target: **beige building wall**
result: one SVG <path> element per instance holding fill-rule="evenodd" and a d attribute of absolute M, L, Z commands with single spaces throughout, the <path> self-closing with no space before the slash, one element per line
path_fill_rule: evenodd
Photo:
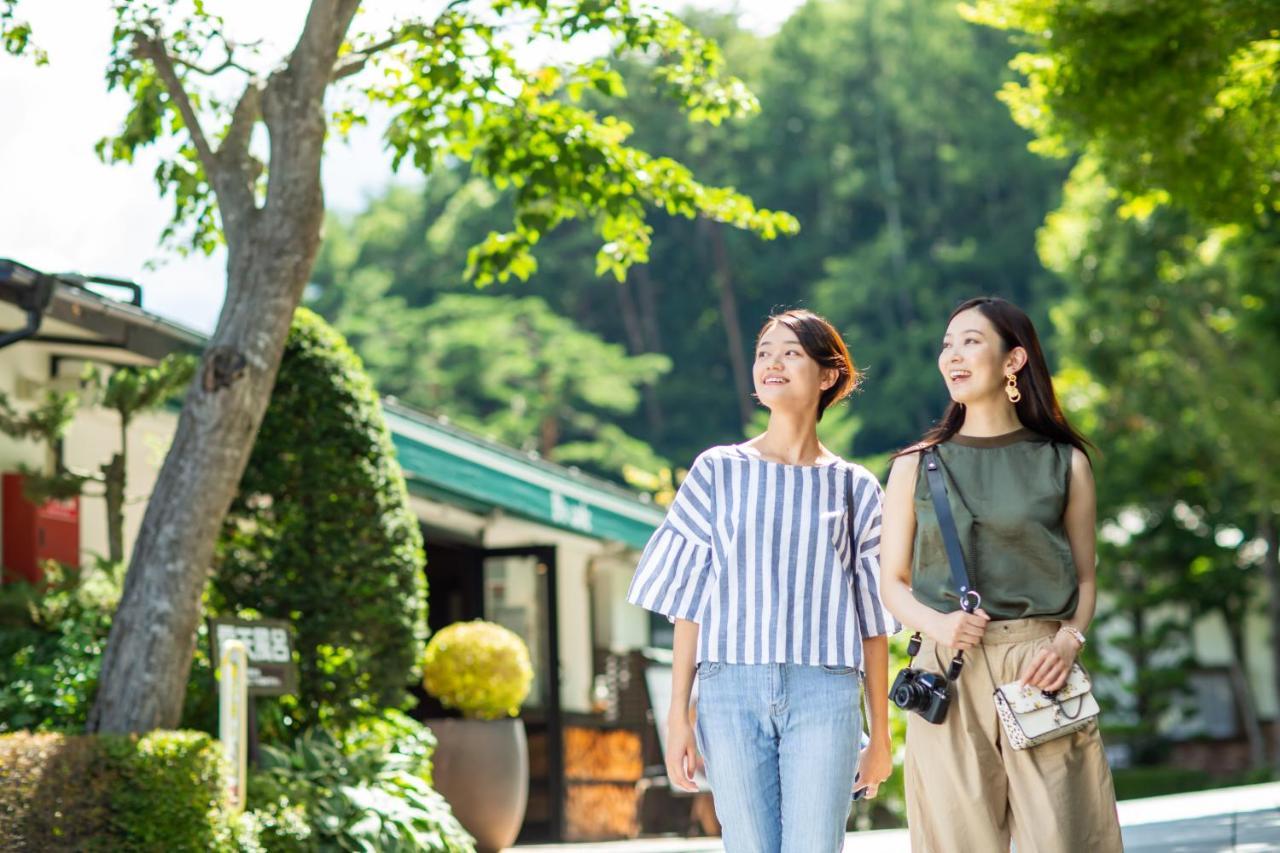
<path fill-rule="evenodd" d="M 124 535 L 124 554 L 127 561 L 166 453 L 172 441 L 177 425 L 177 413 L 162 409 L 137 416 L 130 426 L 128 438 L 128 456 Z M 73 470 L 96 470 L 120 450 L 120 420 L 114 411 L 95 407 L 80 412 L 68 430 L 64 444 L 64 461 Z M 106 506 L 98 488 L 90 487 L 94 494 L 81 497 L 81 546 L 86 559 L 92 554 L 107 555 Z"/>
<path fill-rule="evenodd" d="M 129 429 L 129 457 L 125 520 L 125 555 L 127 559 L 160 468 L 177 426 L 177 412 L 161 410 L 139 415 Z M 86 362 L 64 358 L 59 365 L 59 380 L 50 379 L 52 348 L 27 341 L 0 350 L 0 388 L 17 410 L 29 410 L 38 404 L 50 388 L 65 390 L 73 387 Z M 63 462 L 74 471 L 96 471 L 118 451 L 120 443 L 119 418 L 112 410 L 82 404 L 64 437 Z M 95 555 L 107 555 L 105 503 L 96 484 L 89 484 L 80 500 L 80 540 L 82 565 L 90 565 Z M 54 457 L 37 442 L 0 435 L 0 471 L 16 471 L 20 465 L 52 472 Z"/>

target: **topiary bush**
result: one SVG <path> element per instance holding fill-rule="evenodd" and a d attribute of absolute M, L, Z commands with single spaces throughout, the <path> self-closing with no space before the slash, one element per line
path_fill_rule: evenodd
<path fill-rule="evenodd" d="M 141 737 L 17 733 L 0 736 L 0 849 L 7 851 L 228 851 L 258 849 L 253 822 L 236 818 L 229 808 L 218 743 L 202 732 L 156 731 Z"/>
<path fill-rule="evenodd" d="M 298 699 L 283 699 L 290 725 L 297 731 L 327 720 L 339 725 L 384 707 L 405 707 L 426 628 L 426 587 L 422 538 L 373 386 L 346 341 L 314 313 L 300 308 L 294 319 L 271 400 L 217 549 L 209 601 L 219 613 L 251 608 L 268 617 L 287 618 L 295 624 L 300 676 Z"/>
<path fill-rule="evenodd" d="M 424 688 L 446 707 L 458 710 L 466 717 L 476 719 L 496 719 L 503 716 L 516 716 L 529 691 L 533 675 L 528 649 L 517 634 L 492 622 L 475 620 L 451 624 L 435 634 L 426 648 L 423 661 Z"/>

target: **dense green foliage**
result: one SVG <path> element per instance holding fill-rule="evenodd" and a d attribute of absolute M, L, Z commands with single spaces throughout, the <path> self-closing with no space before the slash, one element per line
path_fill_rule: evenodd
<path fill-rule="evenodd" d="M 211 586 L 213 608 L 220 613 L 249 608 L 267 617 L 288 619 L 294 624 L 300 671 L 299 696 L 285 699 L 293 726 L 303 727 L 332 718 L 338 723 L 379 708 L 402 706 L 425 636 L 425 585 L 421 534 L 375 393 L 355 354 L 325 322 L 304 308 L 295 317 L 271 402 L 237 495 L 225 523 Z"/>
<path fill-rule="evenodd" d="M 455 820 L 445 800 L 430 787 L 429 756 L 436 743 L 429 730 L 402 715 L 391 714 L 363 723 L 337 738 L 315 729 L 304 734 L 288 749 L 263 747 L 262 769 L 250 776 L 249 803 L 260 819 L 273 824 L 293 807 L 302 806 L 311 832 L 303 839 L 295 832 L 286 839 L 271 829 L 262 830 L 263 845 L 271 851 L 337 850 L 430 851 L 441 853 L 472 853 L 474 841 Z"/>
<path fill-rule="evenodd" d="M 26 729 L 34 731 L 70 731 L 83 728 L 96 686 L 101 653 L 110 629 L 110 613 L 120 593 L 111 566 L 105 564 L 75 572 L 53 564 L 46 566 L 46 586 L 39 588 L 21 582 L 0 586 L 0 733 Z"/>
<path fill-rule="evenodd" d="M 629 464 L 651 469 L 659 465 L 647 443 L 626 434 L 614 421 L 634 411 L 640 401 L 640 388 L 669 370 L 669 359 L 657 354 L 628 356 L 621 345 L 609 343 L 576 327 L 572 321 L 552 311 L 542 298 L 448 293 L 427 307 L 408 308 L 398 296 L 363 301 L 358 316 L 335 318 L 340 326 L 349 318 L 348 332 L 382 391 L 416 408 L 442 413 L 462 427 L 565 464 L 587 464 L 616 473 Z"/>
<path fill-rule="evenodd" d="M 0 737 L 0 848 L 9 851 L 124 851 L 230 851 L 257 848 L 252 822 L 235 820 L 230 813 L 218 745 L 205 733 L 157 731 L 142 737 L 10 733 Z"/>
<path fill-rule="evenodd" d="M 1280 289 L 1276 285 L 1280 240 L 1274 225 L 1276 167 L 1280 160 L 1276 93 L 1280 52 L 1271 6 L 1262 2 L 1057 3 L 1046 0 L 984 0 L 967 9 L 970 19 L 1015 32 L 1028 50 L 1013 63 L 1025 79 L 1002 92 L 1016 119 L 1037 134 L 1036 148 L 1046 153 L 1084 152 L 1060 210 L 1048 219 L 1041 241 L 1042 256 L 1066 286 L 1066 298 L 1056 311 L 1058 339 L 1070 365 L 1063 377 L 1070 407 L 1106 450 L 1098 470 L 1103 532 L 1101 583 L 1118 626 L 1117 645 L 1129 654 L 1136 678 L 1129 703 L 1137 729 L 1155 730 L 1155 717 L 1179 700 L 1193 620 L 1220 613 L 1228 630 L 1234 700 L 1257 766 L 1263 761 L 1264 741 L 1245 673 L 1251 668 L 1245 620 L 1271 598 L 1271 656 L 1278 654 L 1280 493 L 1274 477 L 1280 397 L 1274 366 L 1280 358 Z"/>
<path fill-rule="evenodd" d="M 0 731 L 71 732 L 83 730 L 97 687 L 102 651 L 109 634 L 114 607 L 119 599 L 123 567 L 102 559 L 75 570 L 51 562 L 45 565 L 45 581 L 39 587 L 20 582 L 0 586 Z M 184 702 L 183 728 L 216 732 L 217 694 L 208 655 L 206 629 L 203 623 L 198 631 L 197 644 Z"/>
<path fill-rule="evenodd" d="M 714 123 L 755 110 L 755 98 L 738 79 L 727 74 L 718 46 L 662 10 L 624 0 L 603 4 L 595 0 L 453 2 L 424 16 L 415 9 L 374 31 L 359 16 L 344 36 L 329 84 L 327 125 L 336 137 L 367 121 L 371 104 L 390 116 L 384 136 L 398 167 L 406 161 L 429 173 L 445 158 L 470 163 L 475 173 L 498 187 L 511 187 L 512 215 L 469 247 L 467 272 L 477 283 L 528 277 L 537 266 L 530 249 L 563 222 L 578 220 L 596 234 L 596 270 L 622 276 L 630 265 L 648 260 L 650 207 L 683 217 L 703 216 L 769 237 L 795 230 L 791 216 L 761 209 L 733 189 L 705 185 L 683 164 L 627 144 L 634 128 L 608 111 L 585 109 L 581 96 L 588 90 L 615 102 L 628 94 L 614 66 L 620 57 L 638 55 L 656 59 L 650 78 L 692 121 Z M 219 207 L 245 202 L 244 193 L 269 190 L 264 165 L 247 144 L 254 125 L 264 119 L 260 96 L 272 65 L 255 46 L 238 44 L 223 19 L 201 3 L 115 0 L 116 24 L 106 77 L 109 89 L 125 92 L 131 106 L 118 133 L 99 141 L 98 154 L 108 162 L 133 162 L 145 148 L 159 149 L 161 161 L 155 173 L 158 190 L 175 204 L 164 237 L 180 250 L 212 252 L 223 237 Z M 217 174 L 220 166 L 194 135 L 189 145 L 166 146 L 163 141 L 192 129 L 192 114 L 249 167 L 240 175 Z M 528 63 L 521 53 L 553 52 L 578 36 L 594 37 L 609 47 L 607 56 L 543 66 Z M 245 96 L 232 100 L 200 70 L 219 60 L 244 81 Z M 163 45 L 186 98 L 174 97 L 156 46 Z M 24 37 L 16 23 L 0 20 L 9 41 Z"/>
<path fill-rule="evenodd" d="M 1133 722 L 1150 732 L 1177 698 L 1186 677 L 1191 624 L 1202 615 L 1220 613 L 1229 629 L 1237 666 L 1246 666 L 1245 618 L 1257 602 L 1269 504 L 1276 499 L 1269 466 L 1276 464 L 1279 386 L 1272 365 L 1279 356 L 1275 235 L 1232 228 L 1205 228 L 1174 209 L 1159 208 L 1142 217 L 1121 216 L 1122 201 L 1088 159 L 1070 180 L 1064 207 L 1050 217 L 1040 240 L 1045 262 L 1070 284 L 1069 298 L 1056 309 L 1058 336 L 1068 360 L 1061 384 L 1069 405 L 1105 452 L 1098 461 L 1099 513 L 1104 522 L 1101 550 L 1103 584 L 1109 595 L 1102 615 L 1123 618 L 1115 644 L 1132 658 L 1134 679 L 1127 685 Z"/>
<path fill-rule="evenodd" d="M 765 315 L 777 305 L 806 304 L 826 314 L 848 335 L 855 361 L 869 370 L 866 388 L 851 404 L 855 421 L 836 450 L 867 455 L 903 445 L 940 413 L 946 391 L 931 368 L 942 322 L 953 303 L 976 293 L 992 292 L 1016 299 L 1043 320 L 1048 296 L 1034 250 L 1034 229 L 1054 203 L 1065 169 L 1026 152 L 1027 138 L 993 97 L 1013 52 L 999 35 L 965 24 L 945 2 L 895 3 L 807 3 L 768 40 L 737 29 L 730 18 L 703 16 L 692 19 L 722 44 L 727 65 L 759 92 L 761 112 L 721 133 L 678 120 L 678 112 L 648 82 L 650 68 L 641 61 L 626 65 L 623 78 L 630 96 L 623 107 L 645 149 L 671 153 L 716 180 L 740 185 L 768 204 L 795 213 L 804 230 L 798 238 L 763 243 L 703 221 L 655 218 L 651 261 L 614 286 L 596 284 L 585 233 L 566 228 L 538 244 L 539 271 L 519 292 L 539 297 L 575 326 L 638 355 L 664 355 L 674 366 L 663 377 L 624 374 L 600 358 L 563 369 L 621 386 L 647 382 L 637 406 L 608 411 L 619 432 L 593 440 L 632 448 L 630 436 L 648 443 L 659 457 L 683 465 L 706 445 L 739 438 L 751 419 L 750 342 Z M 488 299 L 494 317 L 481 320 L 436 308 L 446 295 L 467 288 L 465 248 L 509 215 L 511 199 L 457 169 L 437 169 L 421 191 L 395 187 L 358 217 L 331 221 L 314 277 L 310 303 L 352 339 L 380 386 L 416 405 L 471 424 L 481 412 L 486 428 L 520 444 L 537 440 L 536 406 L 492 399 L 480 381 L 457 370 L 432 370 L 436 336 L 484 340 L 510 310 L 499 294 L 470 297 L 474 306 Z M 618 459 L 644 464 L 639 453 L 579 453 L 586 431 L 568 427 L 552 456 L 616 476 Z M 580 346 L 560 332 L 547 357 L 573 359 Z M 561 410 L 581 410 L 571 387 L 551 393 Z M 517 344 L 490 338 L 489 353 L 496 361 Z"/>
<path fill-rule="evenodd" d="M 1280 100 L 1276 96 L 1276 80 L 1280 70 L 1280 34 L 1272 0 L 1094 0 L 1083 4 L 1056 0 L 977 0 L 966 7 L 969 17 L 984 24 L 1016 32 L 1026 50 L 1014 62 L 1024 81 L 1007 84 L 1002 94 L 1017 121 L 1037 133 L 1039 150 L 1055 154 L 1081 149 L 1097 155 L 1109 180 L 1144 208 L 1167 198 L 1200 216 L 1215 221 L 1250 222 L 1280 209 L 1275 177 L 1280 164 Z"/>

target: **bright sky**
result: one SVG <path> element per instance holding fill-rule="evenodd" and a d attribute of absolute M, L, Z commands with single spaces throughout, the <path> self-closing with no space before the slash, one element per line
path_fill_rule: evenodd
<path fill-rule="evenodd" d="M 113 22 L 109 2 L 78 2 L 72 15 L 67 4 L 29 1 L 19 4 L 18 17 L 32 22 L 36 40 L 49 53 L 50 64 L 37 68 L 32 63 L 0 56 L 0 250 L 0 254 L 48 272 L 81 272 L 133 279 L 143 285 L 145 308 L 205 332 L 212 331 L 223 297 L 224 255 L 183 257 L 159 247 L 158 238 L 169 217 L 170 204 L 159 198 L 151 176 L 156 161 L 148 156 L 132 166 L 102 164 L 93 152 L 94 142 L 117 129 L 128 105 L 120 92 L 107 94 L 103 79 Z M 332 144 L 323 167 L 329 209 L 356 211 L 392 179 L 389 159 L 382 150 L 376 129 L 354 132 L 349 145 Z M 209 0 L 208 7 L 235 28 L 241 42 L 260 38 L 284 50 L 297 34 L 308 4 L 305 0 Z M 737 9 L 745 26 L 760 32 L 774 31 L 801 0 L 655 0 L 659 6 Z M 422 6 L 399 0 L 390 7 Z"/>

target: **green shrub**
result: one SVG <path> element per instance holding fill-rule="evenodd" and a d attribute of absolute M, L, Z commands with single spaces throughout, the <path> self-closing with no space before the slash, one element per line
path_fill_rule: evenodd
<path fill-rule="evenodd" d="M 355 721 L 341 733 L 339 739 L 344 753 L 354 755 L 364 751 L 374 751 L 394 757 L 402 769 L 420 778 L 428 784 L 432 783 L 431 757 L 437 744 L 435 736 L 428 727 L 399 711 L 388 709 L 378 716 L 363 717 Z"/>
<path fill-rule="evenodd" d="M 17 733 L 0 736 L 0 849 L 16 851 L 231 851 L 258 848 L 250 825 L 234 817 L 229 810 L 218 744 L 203 732 L 157 731 L 141 737 Z"/>
<path fill-rule="evenodd" d="M 1203 771 L 1174 767 L 1156 766 L 1158 767 L 1137 767 L 1113 770 L 1113 778 L 1117 799 L 1122 800 L 1194 791 L 1206 787 L 1208 780 Z"/>
<path fill-rule="evenodd" d="M 1114 770 L 1112 775 L 1118 801 L 1190 792 L 1272 781 L 1270 771 L 1253 771 L 1222 777 L 1210 776 L 1202 770 L 1173 766 L 1141 766 Z"/>
<path fill-rule="evenodd" d="M 101 559 L 76 571 L 52 562 L 45 566 L 45 583 L 38 587 L 21 582 L 0 586 L 0 733 L 18 731 L 82 732 L 96 692 L 101 659 L 120 592 L 121 566 Z M 190 673 L 182 727 L 214 733 L 217 723 L 217 695 L 207 652 L 207 629 L 203 622 L 197 628 L 197 643 Z"/>
<path fill-rule="evenodd" d="M 411 850 L 438 853 L 474 853 L 474 842 L 453 816 L 448 804 L 428 783 L 429 753 L 435 742 L 428 730 L 408 718 L 394 713 L 381 720 L 364 721 L 336 738 L 316 727 L 301 735 L 288 750 L 262 746 L 262 771 L 250 774 L 249 804 L 258 816 L 278 814 L 281 809 L 301 806 L 310 825 L 311 836 L 306 845 L 291 842 L 282 844 L 263 834 L 263 846 L 270 850 Z"/>
<path fill-rule="evenodd" d="M 450 624 L 435 634 L 425 649 L 423 664 L 425 689 L 446 707 L 457 709 L 466 717 L 476 719 L 495 719 L 505 716 L 516 716 L 530 688 L 533 673 L 527 647 L 517 634 L 497 624 L 480 620 Z"/>
<path fill-rule="evenodd" d="M 256 808 L 246 812 L 242 820 L 251 827 L 262 850 L 268 853 L 309 853 L 318 847 L 312 839 L 312 831 L 303 805 L 290 803 L 286 797 L 280 796 L 277 800 L 258 804 Z"/>
<path fill-rule="evenodd" d="M 103 561 L 76 571 L 51 562 L 45 566 L 46 581 L 40 588 L 22 582 L 0 586 L 0 733 L 24 730 L 45 731 L 82 731 L 96 689 L 101 657 L 110 627 L 110 615 L 119 596 L 119 568 Z"/>
<path fill-rule="evenodd" d="M 271 401 L 219 543 L 210 600 L 219 613 L 251 608 L 269 617 L 290 619 L 296 627 L 300 674 L 298 700 L 280 700 L 295 731 L 326 720 L 340 725 L 382 707 L 404 707 L 426 631 L 422 540 L 376 394 L 358 359 L 342 338 L 313 313 L 300 308 L 291 329 Z"/>

